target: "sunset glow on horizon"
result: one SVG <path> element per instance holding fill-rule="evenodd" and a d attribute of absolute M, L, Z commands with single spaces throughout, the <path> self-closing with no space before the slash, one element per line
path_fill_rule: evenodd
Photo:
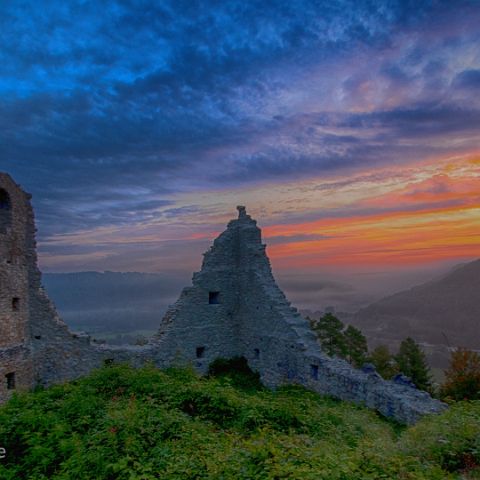
<path fill-rule="evenodd" d="M 248 211 L 259 222 L 268 251 L 277 269 L 313 269 L 323 266 L 353 267 L 362 266 L 402 267 L 449 261 L 463 261 L 480 257 L 480 158 L 468 156 L 426 163 L 397 170 L 388 168 L 349 176 L 347 182 L 340 177 L 277 185 L 272 188 L 275 194 L 263 187 L 249 189 L 247 196 L 243 191 L 230 190 L 198 195 L 204 198 L 203 209 L 209 213 L 203 221 L 195 212 L 180 227 L 176 222 L 155 221 L 112 229 L 99 228 L 56 237 L 49 243 L 59 246 L 77 245 L 90 246 L 141 245 L 153 247 L 166 242 L 183 242 L 207 246 L 221 232 L 227 221 L 235 216 L 234 205 L 246 202 Z M 79 261 L 101 262 L 104 256 L 97 251 L 78 256 Z M 69 252 L 65 258 L 60 255 L 51 256 L 49 262 L 72 260 Z M 210 230 L 212 217 L 221 219 L 217 230 Z M 189 199 L 179 197 L 177 201 L 180 209 Z M 162 268 L 152 262 L 152 272 Z M 298 217 L 310 219 L 306 221 L 296 221 Z M 198 259 L 191 259 L 193 265 L 198 263 Z"/>
<path fill-rule="evenodd" d="M 282 236 L 286 243 L 269 247 L 270 254 L 282 268 L 295 267 L 313 268 L 322 265 L 383 265 L 391 267 L 397 265 L 418 265 L 449 260 L 463 261 L 480 257 L 480 159 L 476 157 L 453 163 L 447 162 L 443 165 L 435 165 L 428 177 L 428 165 L 422 171 L 423 180 L 402 178 L 396 185 L 393 178 L 386 178 L 374 188 L 385 192 L 370 196 L 368 188 L 363 190 L 364 197 L 350 204 L 352 214 L 335 218 L 335 213 L 327 214 L 326 218 L 298 224 L 271 226 L 263 230 L 265 238 Z M 318 235 L 323 237 L 317 240 L 295 241 L 295 237 Z M 351 190 L 348 186 L 345 195 Z M 342 196 L 337 190 L 336 196 Z"/>

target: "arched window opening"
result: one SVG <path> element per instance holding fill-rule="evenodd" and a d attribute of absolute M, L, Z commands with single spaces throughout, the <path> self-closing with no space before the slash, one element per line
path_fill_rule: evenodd
<path fill-rule="evenodd" d="M 10 197 L 7 191 L 3 189 L 0 189 L 0 233 L 6 233 L 7 228 L 11 225 L 11 202 Z"/>

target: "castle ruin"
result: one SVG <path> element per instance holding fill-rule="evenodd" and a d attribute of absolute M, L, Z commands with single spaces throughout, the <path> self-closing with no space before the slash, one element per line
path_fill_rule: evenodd
<path fill-rule="evenodd" d="M 191 364 L 201 373 L 206 373 L 211 362 L 217 358 L 245 357 L 253 370 L 259 372 L 263 384 L 273 388 L 286 383 L 300 384 L 316 392 L 367 406 L 401 422 L 410 424 L 416 422 L 422 415 L 442 411 L 445 405 L 401 379 L 396 382 L 383 380 L 373 369 L 357 370 L 341 359 L 330 357 L 323 353 L 309 324 L 289 302 L 274 280 L 259 228 L 243 207 L 238 207 L 238 218 L 229 222 L 227 228 L 213 243 L 212 247 L 205 253 L 201 270 L 193 275 L 191 286 L 183 289 L 177 302 L 170 307 L 161 321 L 158 332 L 147 345 L 122 347 L 96 344 L 89 336 L 72 333 L 60 318 L 41 285 L 41 275 L 37 265 L 34 218 L 30 198 L 7 174 L 0 173 L 0 402 L 7 400 L 13 391 L 30 389 L 38 385 L 45 386 L 77 378 L 106 363 L 127 361 L 136 367 L 150 361 L 160 368 L 181 364 Z"/>

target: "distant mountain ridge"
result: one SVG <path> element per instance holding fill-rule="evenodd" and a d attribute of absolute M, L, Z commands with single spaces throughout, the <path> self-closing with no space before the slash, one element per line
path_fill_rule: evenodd
<path fill-rule="evenodd" d="M 174 302 L 185 283 L 185 279 L 180 279 L 166 274 L 127 272 L 92 272 L 58 273 L 47 273 L 43 275 L 43 282 L 50 297 L 56 305 L 61 316 L 71 328 L 99 332 L 113 331 L 118 332 L 158 328 L 161 319 L 168 305 Z"/>
<path fill-rule="evenodd" d="M 353 314 L 337 313 L 345 323 L 357 326 L 367 335 L 370 345 L 384 343 L 395 346 L 408 335 L 420 342 L 436 345 L 459 345 L 480 350 L 480 259 L 469 263 L 460 265 L 438 278 L 379 300 Z M 127 332 L 144 329 L 156 330 L 168 305 L 174 302 L 182 289 L 189 281 L 184 278 L 177 278 L 167 273 L 78 272 L 74 273 L 48 273 L 43 275 L 43 280 L 48 293 L 57 306 L 62 317 L 72 328 L 98 332 Z"/>
<path fill-rule="evenodd" d="M 367 336 L 386 343 L 391 343 L 410 335 L 418 341 L 431 344 L 445 344 L 453 346 L 462 346 L 474 349 L 480 349 L 480 259 L 472 262 L 460 265 L 441 277 L 387 297 L 360 310 L 352 316 L 351 323 L 362 329 Z"/>

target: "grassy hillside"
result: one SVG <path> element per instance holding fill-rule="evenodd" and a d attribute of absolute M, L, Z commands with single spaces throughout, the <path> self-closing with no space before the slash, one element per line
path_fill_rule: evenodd
<path fill-rule="evenodd" d="M 421 479 L 480 478 L 474 467 L 480 463 L 480 402 L 456 404 L 444 415 L 428 418 L 408 429 L 383 420 L 371 411 L 317 395 L 300 387 L 289 387 L 273 392 L 263 389 L 253 376 L 247 374 L 203 379 L 185 368 L 161 371 L 149 366 L 137 371 L 123 365 L 106 367 L 81 380 L 52 388 L 16 396 L 0 410 L 0 445 L 7 450 L 7 457 L 0 461 L 0 479 L 123 479 L 127 480 L 174 479 Z"/>

